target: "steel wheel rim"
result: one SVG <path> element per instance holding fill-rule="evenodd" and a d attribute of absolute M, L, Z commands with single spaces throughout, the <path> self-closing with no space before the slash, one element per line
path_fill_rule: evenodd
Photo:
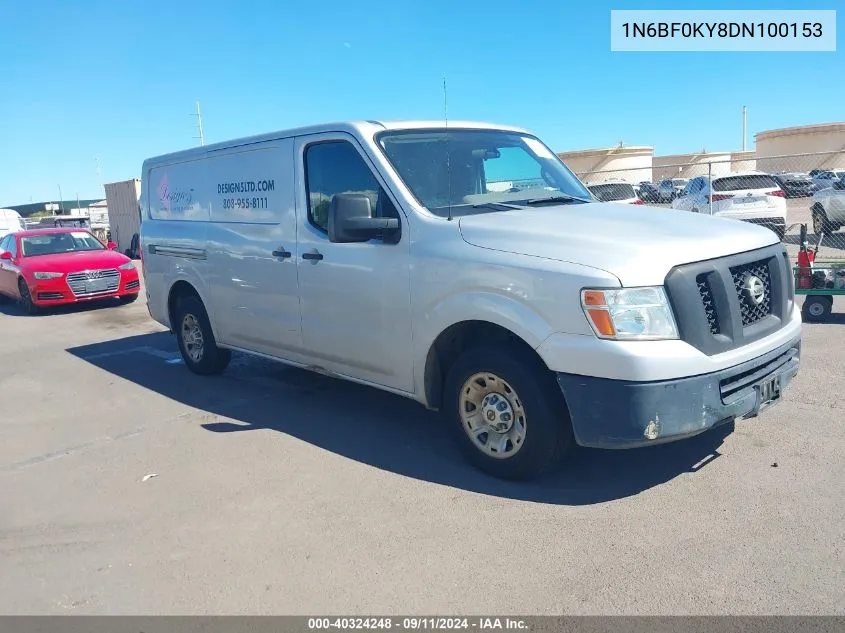
<path fill-rule="evenodd" d="M 824 306 L 820 303 L 816 302 L 812 302 L 808 307 L 808 311 L 811 316 L 815 317 L 819 317 L 823 315 L 824 311 Z"/>
<path fill-rule="evenodd" d="M 823 232 L 823 221 L 820 213 L 817 212 L 812 215 L 813 221 L 813 226 L 815 234 L 817 235 Z"/>
<path fill-rule="evenodd" d="M 502 378 L 490 372 L 479 372 L 468 378 L 462 386 L 459 401 L 459 414 L 462 427 L 468 438 L 477 449 L 487 456 L 496 459 L 509 459 L 516 455 L 524 446 L 527 428 L 527 422 L 523 403 L 514 388 Z"/>
<path fill-rule="evenodd" d="M 203 355 L 204 347 L 204 339 L 201 327 L 199 322 L 195 316 L 191 314 L 186 314 L 183 318 L 181 329 L 181 337 L 185 351 L 189 358 L 195 363 L 200 361 Z"/>

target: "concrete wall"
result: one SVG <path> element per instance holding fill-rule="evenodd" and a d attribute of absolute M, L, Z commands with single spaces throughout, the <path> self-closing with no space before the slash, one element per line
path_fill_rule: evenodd
<path fill-rule="evenodd" d="M 769 172 L 788 171 L 806 171 L 817 169 L 845 168 L 845 123 L 839 122 L 777 129 L 761 132 L 755 135 L 757 163 L 758 169 Z M 813 156 L 783 156 L 785 155 L 819 153 L 826 153 Z"/>
<path fill-rule="evenodd" d="M 698 153 L 658 156 L 653 159 L 654 182 L 669 178 L 680 178 L 689 179 L 699 176 L 710 174 L 714 176 L 725 175 L 731 172 L 731 152 L 700 152 Z M 712 166 L 707 168 L 709 162 Z"/>
<path fill-rule="evenodd" d="M 126 181 L 106 184 L 105 189 L 107 202 L 109 223 L 112 241 L 117 242 L 119 252 L 124 253 L 130 248 L 133 235 L 140 232 L 140 221 L 139 202 L 141 182 L 138 178 Z"/>
<path fill-rule="evenodd" d="M 652 179 L 652 167 L 653 147 L 643 146 L 627 146 L 621 145 L 613 148 L 592 149 L 557 153 L 563 161 L 583 182 L 597 182 L 613 179 L 621 179 L 633 183 Z"/>

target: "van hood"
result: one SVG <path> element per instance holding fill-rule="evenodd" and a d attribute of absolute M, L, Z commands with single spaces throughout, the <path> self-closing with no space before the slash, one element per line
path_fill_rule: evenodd
<path fill-rule="evenodd" d="M 762 248 L 778 242 L 777 235 L 767 228 L 740 221 L 682 211 L 645 206 L 610 203 L 554 205 L 465 216 L 460 218 L 459 225 L 462 237 L 468 244 L 499 251 L 558 260 L 603 270 L 616 276 L 624 286 L 660 285 L 674 266 Z"/>

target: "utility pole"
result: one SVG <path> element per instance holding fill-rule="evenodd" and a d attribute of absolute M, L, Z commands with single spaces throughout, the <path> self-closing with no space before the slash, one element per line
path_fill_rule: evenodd
<path fill-rule="evenodd" d="M 62 214 L 63 212 L 63 199 L 62 192 L 60 184 L 57 185 L 58 188 L 59 194 L 59 203 Z"/>
<path fill-rule="evenodd" d="M 201 110 L 199 100 L 196 103 L 196 114 L 192 114 L 191 116 L 196 116 L 197 120 L 198 127 L 199 133 L 199 137 L 192 137 L 197 138 L 200 140 L 200 145 L 203 146 L 204 144 L 204 134 L 203 130 Z"/>
<path fill-rule="evenodd" d="M 742 151 L 745 152 L 746 150 L 747 113 L 747 107 L 743 105 L 742 112 Z"/>

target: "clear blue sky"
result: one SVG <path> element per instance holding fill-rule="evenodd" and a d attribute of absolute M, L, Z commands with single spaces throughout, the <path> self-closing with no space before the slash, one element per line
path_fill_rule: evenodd
<path fill-rule="evenodd" d="M 360 118 L 443 118 L 442 77 L 447 77 L 449 117 L 515 124 L 532 129 L 557 151 L 625 144 L 655 146 L 657 153 L 740 149 L 742 106 L 748 105 L 749 145 L 755 131 L 794 125 L 845 120 L 845 53 L 822 53 L 611 53 L 609 36 L 610 8 L 739 8 L 754 9 L 799 8 L 799 2 L 709 2 L 693 7 L 680 2 L 489 0 L 357 0 L 279 1 L 111 0 L 0 0 L 0 66 L 3 90 L 0 109 L 0 206 L 55 199 L 60 185 L 65 199 L 103 197 L 102 183 L 138 177 L 143 158 L 195 145 L 195 119 L 189 116 L 200 100 L 207 142 L 321 121 Z M 836 9 L 839 1 L 825 0 L 811 8 Z M 709 75 L 713 85 L 707 89 L 702 79 Z"/>

